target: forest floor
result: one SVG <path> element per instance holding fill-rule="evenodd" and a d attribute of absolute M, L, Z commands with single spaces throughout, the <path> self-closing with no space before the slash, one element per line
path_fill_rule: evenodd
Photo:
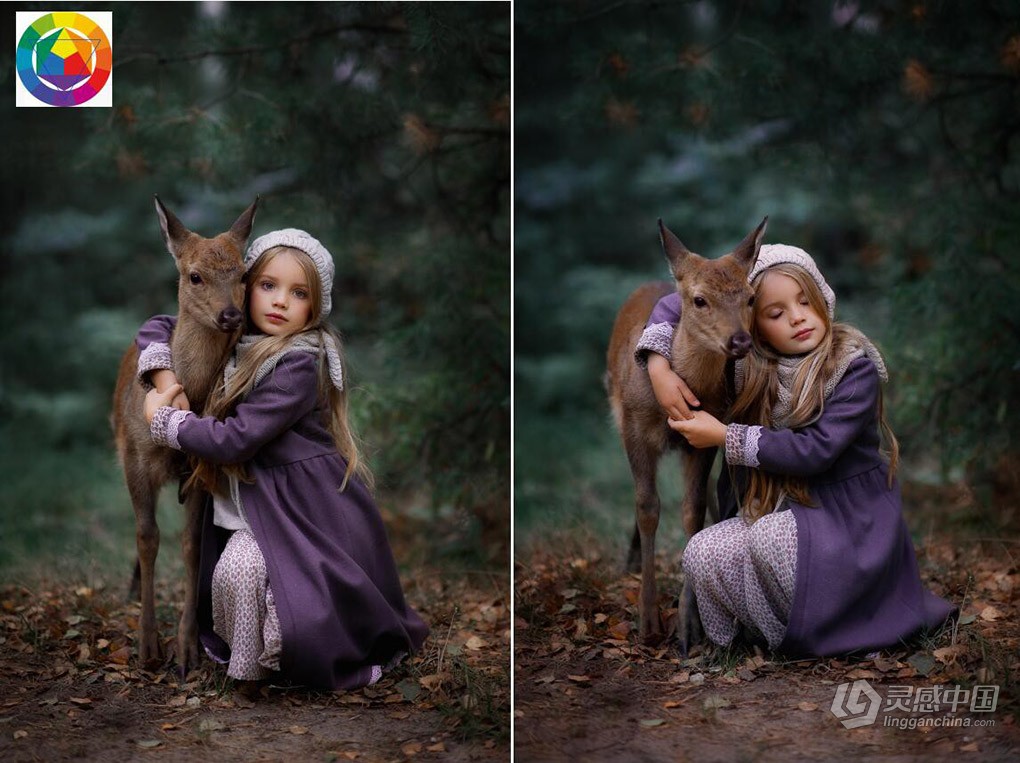
<path fill-rule="evenodd" d="M 135 634 L 140 610 L 137 603 L 125 603 L 126 579 L 108 587 L 45 579 L 31 585 L 0 585 L 0 759 L 7 761 L 133 760 L 302 761 L 506 761 L 510 755 L 510 605 L 507 569 L 487 564 L 482 570 L 451 569 L 417 562 L 404 579 L 406 596 L 432 628 L 424 649 L 373 686 L 351 692 L 319 692 L 267 685 L 254 692 L 240 691 L 220 667 L 208 661 L 180 681 L 173 664 L 176 612 L 183 595 L 182 587 L 165 582 L 157 590 L 157 614 L 168 660 L 157 670 L 146 671 L 138 667 Z M 408 546 L 430 537 L 428 528 L 403 519 L 388 522 L 397 559 L 408 559 Z M 176 553 L 175 544 L 165 543 L 164 554 Z"/>
<path fill-rule="evenodd" d="M 1014 761 L 1020 759 L 1020 550 L 1014 530 L 984 536 L 961 531 L 950 519 L 972 508 L 965 488 L 937 489 L 914 487 L 905 490 L 905 506 L 926 537 L 917 548 L 922 577 L 931 589 L 962 607 L 961 623 L 904 647 L 858 658 L 786 661 L 747 646 L 720 648 L 694 647 L 688 659 L 681 659 L 673 636 L 653 648 L 640 643 L 635 632 L 639 577 L 623 573 L 624 538 L 612 552 L 595 543 L 547 536 L 515 559 L 514 749 L 517 763 L 540 761 L 620 761 L 895 760 L 937 760 Z M 658 567 L 660 607 L 667 635 L 676 629 L 677 559 L 661 555 Z M 860 727 L 846 727 L 832 711 L 840 684 L 866 680 L 875 695 L 844 695 L 842 721 L 862 718 Z M 974 687 L 998 686 L 993 711 L 977 711 L 991 690 Z M 879 711 L 868 724 L 869 709 Z"/>

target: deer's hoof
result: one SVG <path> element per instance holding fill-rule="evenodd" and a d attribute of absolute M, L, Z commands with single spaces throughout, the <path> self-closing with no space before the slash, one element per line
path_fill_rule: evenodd
<path fill-rule="evenodd" d="M 678 610 L 679 621 L 677 631 L 680 656 L 686 658 L 692 648 L 703 641 L 704 633 L 692 587 L 685 582 L 679 601 Z"/>

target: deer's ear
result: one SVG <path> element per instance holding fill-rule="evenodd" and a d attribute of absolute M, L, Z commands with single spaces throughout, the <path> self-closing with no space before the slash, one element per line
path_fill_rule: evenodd
<path fill-rule="evenodd" d="M 260 197 L 257 195 L 254 202 L 238 217 L 231 227 L 230 231 L 231 235 L 235 238 L 242 250 L 250 235 L 255 217 Z"/>
<path fill-rule="evenodd" d="M 768 216 L 766 216 L 758 226 L 752 232 L 748 234 L 740 244 L 733 250 L 732 254 L 738 262 L 749 270 L 752 268 L 758 256 L 765 231 L 767 226 Z"/>
<path fill-rule="evenodd" d="M 162 236 L 169 253 L 177 258 L 182 243 L 191 233 L 170 210 L 165 207 L 159 199 L 157 194 L 153 196 Z"/>
<path fill-rule="evenodd" d="M 676 235 L 665 226 L 660 218 L 658 221 L 661 245 L 674 275 L 678 274 L 683 264 L 692 254 L 680 240 Z"/>

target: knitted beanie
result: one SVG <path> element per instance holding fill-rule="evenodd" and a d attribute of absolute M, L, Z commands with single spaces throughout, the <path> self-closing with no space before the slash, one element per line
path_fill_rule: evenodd
<path fill-rule="evenodd" d="M 334 261 L 329 251 L 315 238 L 305 231 L 292 228 L 285 228 L 265 234 L 252 242 L 244 258 L 244 264 L 246 272 L 251 270 L 263 253 L 276 246 L 284 246 L 299 250 L 307 254 L 312 260 L 319 274 L 321 282 L 321 299 L 322 303 L 321 318 L 325 319 L 331 312 L 331 294 L 335 270 Z"/>
<path fill-rule="evenodd" d="M 819 287 L 827 305 L 830 319 L 834 318 L 835 294 L 825 280 L 811 256 L 804 250 L 793 246 L 781 244 L 761 245 L 758 257 L 748 276 L 748 281 L 752 282 L 762 272 L 775 265 L 787 263 L 795 264 L 803 269 L 809 274 Z"/>

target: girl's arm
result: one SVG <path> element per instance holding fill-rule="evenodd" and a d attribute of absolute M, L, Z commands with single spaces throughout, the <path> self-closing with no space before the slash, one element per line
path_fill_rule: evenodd
<path fill-rule="evenodd" d="M 150 319 L 140 328 L 135 340 L 139 353 L 136 376 L 144 388 L 164 391 L 177 382 L 177 377 L 173 370 L 173 363 L 170 343 L 177 320 L 177 316 L 157 315 Z M 191 406 L 183 390 L 173 401 L 173 407 L 187 411 Z"/>
<path fill-rule="evenodd" d="M 646 368 L 658 403 L 669 418 L 682 420 L 692 418 L 691 407 L 697 407 L 700 403 L 681 377 L 672 370 L 670 363 L 673 335 L 680 318 L 681 308 L 679 293 L 672 292 L 659 300 L 653 309 L 635 349 L 635 360 L 639 367 Z"/>
<path fill-rule="evenodd" d="M 678 293 L 672 292 L 659 300 L 653 309 L 635 349 L 635 360 L 640 368 L 648 365 L 649 353 L 654 353 L 662 356 L 668 360 L 671 358 L 671 350 L 674 331 L 679 322 L 681 314 L 681 305 Z"/>
<path fill-rule="evenodd" d="M 759 426 L 731 424 L 725 430 L 725 448 L 727 463 L 755 467 L 779 474 L 807 477 L 826 472 L 865 428 L 875 424 L 880 381 L 877 369 L 869 359 L 861 358 L 852 363 L 826 403 L 821 417 L 811 425 L 797 429 L 769 429 Z"/>
<path fill-rule="evenodd" d="M 253 389 L 230 417 L 223 421 L 210 417 L 200 417 L 189 411 L 181 411 L 164 405 L 153 409 L 151 402 L 164 402 L 167 396 L 154 391 L 148 394 L 146 410 L 153 439 L 156 443 L 180 450 L 214 463 L 240 463 L 250 460 L 266 444 L 282 434 L 315 408 L 317 401 L 318 372 L 316 355 L 308 352 L 290 352 L 277 363 L 275 370 Z"/>

